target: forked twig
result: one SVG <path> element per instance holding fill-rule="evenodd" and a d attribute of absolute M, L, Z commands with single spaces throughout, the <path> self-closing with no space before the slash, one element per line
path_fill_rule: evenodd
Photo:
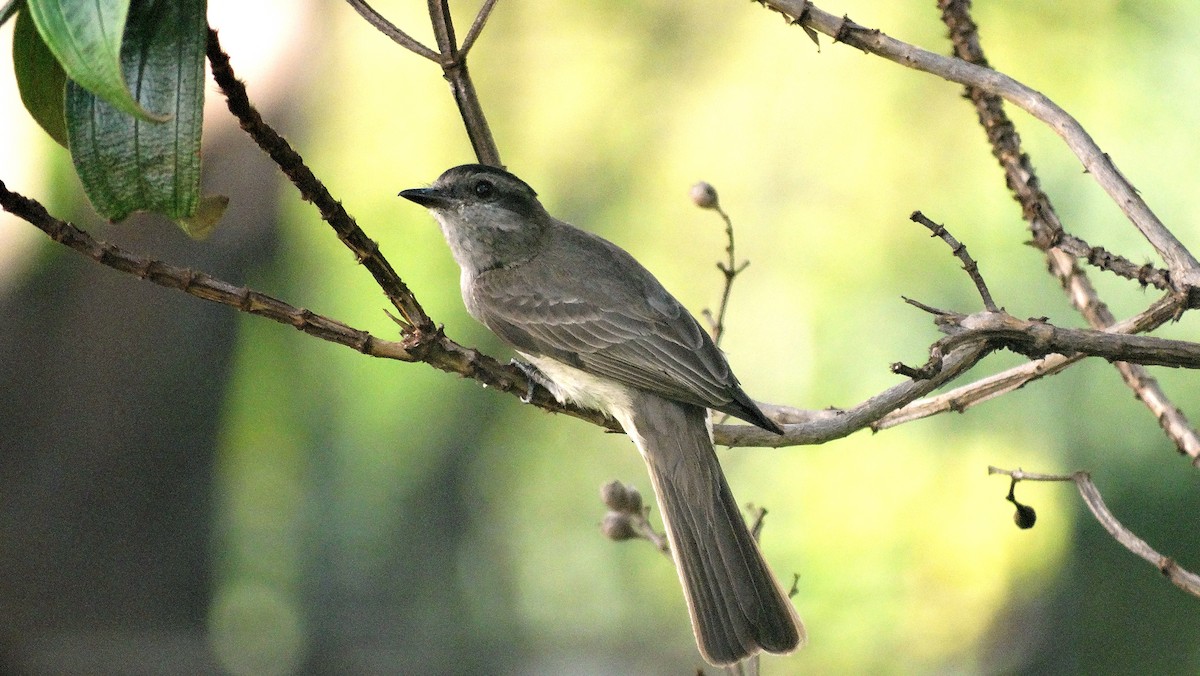
<path fill-rule="evenodd" d="M 980 123 L 986 133 L 994 155 L 1005 172 L 1007 184 L 1020 204 L 1034 236 L 1033 243 L 1045 252 L 1050 272 L 1058 278 L 1073 304 L 1093 328 L 1104 329 L 1115 323 L 1115 318 L 1100 298 L 1084 271 L 1075 263 L 1081 258 L 1098 267 L 1161 289 L 1170 288 L 1168 274 L 1149 265 L 1137 266 L 1098 247 L 1092 247 L 1082 240 L 1065 232 L 1049 197 L 1041 188 L 1028 156 L 1022 151 L 1020 137 L 1004 109 L 1003 100 L 997 95 L 968 84 L 966 94 L 975 106 Z M 1127 385 L 1151 412 L 1179 452 L 1192 458 L 1194 464 L 1200 462 L 1200 435 L 1180 409 L 1171 402 L 1157 381 L 1143 366 L 1116 361 L 1114 365 Z M 982 49 L 977 27 L 970 15 L 970 3 L 964 0 L 940 0 L 939 4 L 957 57 L 982 67 L 989 65 Z"/>
<path fill-rule="evenodd" d="M 932 221 L 919 211 L 915 211 L 910 215 L 910 220 L 922 224 L 931 230 L 931 236 L 941 238 L 950 248 L 952 252 L 963 264 L 963 268 L 971 279 L 980 295 L 986 310 L 992 312 L 1001 311 L 996 305 L 976 262 L 968 253 L 966 246 L 953 237 L 945 227 Z"/>
<path fill-rule="evenodd" d="M 1045 95 L 1000 72 L 955 58 L 943 56 L 890 37 L 879 30 L 862 26 L 845 17 L 826 12 L 818 8 L 809 0 L 761 0 L 762 4 L 788 17 L 790 22 L 826 34 L 835 40 L 910 68 L 929 73 L 950 81 L 973 86 L 1000 96 L 1044 122 L 1061 138 L 1081 162 L 1088 173 L 1101 187 L 1167 263 L 1174 289 L 1189 294 L 1189 306 L 1200 304 L 1200 291 L 1193 298 L 1192 289 L 1200 289 L 1200 262 L 1161 221 L 1117 168 L 1111 157 L 1102 150 L 1078 121 Z"/>
<path fill-rule="evenodd" d="M 734 230 L 731 218 L 719 203 L 718 193 L 712 185 L 706 182 L 700 182 L 691 187 L 690 194 L 693 201 L 700 208 L 714 210 L 724 220 L 727 243 L 726 249 L 727 261 L 718 261 L 716 265 L 723 275 L 724 283 L 722 294 L 715 320 L 711 311 L 705 308 L 702 313 L 708 321 L 713 342 L 719 346 L 725 330 L 725 319 L 732 287 L 735 278 L 749 266 L 749 260 L 738 263 L 735 254 Z"/>
<path fill-rule="evenodd" d="M 459 57 L 464 59 L 480 35 L 490 15 L 497 0 L 485 0 L 468 31 L 459 50 Z"/>
<path fill-rule="evenodd" d="M 448 0 L 428 0 L 427 6 L 440 53 L 440 62 L 445 77 L 448 82 L 478 161 L 483 164 L 502 167 L 499 151 L 491 132 L 467 68 L 465 51 L 461 50 L 456 42 L 455 32 L 448 5 Z M 482 31 L 483 24 L 490 13 L 490 6 L 486 6 L 488 14 L 481 12 L 475 23 Z"/>

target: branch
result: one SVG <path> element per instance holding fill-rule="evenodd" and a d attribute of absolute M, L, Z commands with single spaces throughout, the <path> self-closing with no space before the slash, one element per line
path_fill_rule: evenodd
<path fill-rule="evenodd" d="M 207 50 L 214 78 L 226 96 L 229 109 L 241 126 L 276 163 L 298 189 L 303 199 L 313 203 L 318 209 L 322 218 L 333 228 L 339 238 L 371 273 L 382 290 L 407 323 L 410 330 L 417 334 L 434 332 L 433 324 L 407 286 L 379 251 L 377 244 L 364 233 L 338 200 L 334 199 L 325 186 L 305 164 L 302 158 L 277 132 L 264 122 L 261 116 L 250 102 L 244 85 L 233 72 L 228 55 L 222 51 L 216 31 L 210 28 Z"/>
<path fill-rule="evenodd" d="M 974 86 L 967 86 L 967 97 L 974 103 L 980 123 L 986 132 L 994 155 L 1005 172 L 1007 184 L 1020 204 L 1034 236 L 1034 244 L 1045 252 L 1049 269 L 1059 280 L 1071 301 L 1093 328 L 1104 329 L 1115 323 L 1115 318 L 1099 297 L 1084 271 L 1077 266 L 1074 258 L 1082 258 L 1100 268 L 1160 289 L 1170 288 L 1168 274 L 1149 265 L 1139 266 L 1066 233 L 1049 198 L 1041 188 L 1028 157 L 1022 150 L 1016 128 L 1006 114 L 1001 98 Z M 1143 366 L 1118 361 L 1115 366 L 1127 385 L 1152 413 L 1180 452 L 1200 462 L 1200 436 L 1182 412 L 1171 402 L 1157 382 Z M 964 0 L 939 0 L 957 57 L 982 67 L 989 67 L 980 42 L 977 28 L 970 15 L 970 3 Z"/>
<path fill-rule="evenodd" d="M 1037 481 L 1074 482 L 1083 500 L 1096 519 L 1115 540 L 1129 551 L 1150 563 L 1171 582 L 1181 589 L 1195 596 L 1200 596 L 1200 576 L 1181 567 L 1172 559 L 1157 552 L 1144 541 L 1118 521 L 1105 504 L 1101 495 L 1087 472 L 1080 471 L 1067 475 L 1028 473 L 1021 470 L 1006 470 L 992 466 L 988 468 L 988 474 L 1000 474 L 1010 476 L 1014 483 L 1022 480 Z"/>
<path fill-rule="evenodd" d="M 1133 363 L 1193 369 L 1200 368 L 1200 343 L 1095 330 L 1058 327 L 1042 319 L 1021 320 L 1005 312 L 983 312 L 967 315 L 939 311 L 936 322 L 949 336 L 938 341 L 931 349 L 931 353 L 944 353 L 963 345 L 982 342 L 995 349 L 1004 348 L 1032 358 L 1041 358 L 1048 354 L 1083 355 Z"/>
<path fill-rule="evenodd" d="M 411 37 L 377 12 L 364 0 L 346 0 L 365 20 L 382 33 L 401 46 L 419 55 L 436 63 L 441 61 L 440 54 Z"/>
<path fill-rule="evenodd" d="M 1083 354 L 1068 356 L 1054 354 L 1010 369 L 928 399 L 917 400 L 885 416 L 871 426 L 875 432 L 918 419 L 949 411 L 961 412 L 991 399 L 1020 388 L 1032 381 L 1058 373 L 1084 358 Z M 1104 330 L 1111 333 L 1140 333 L 1153 330 L 1173 319 L 1183 309 L 1184 300 L 1176 294 L 1167 294 L 1141 313 L 1129 319 L 1115 323 Z M 1172 438 L 1184 440 L 1179 447 L 1180 451 L 1190 457 L 1194 466 L 1200 467 L 1200 444 L 1194 443 L 1195 436 L 1190 428 L 1177 429 L 1175 416 L 1162 415 L 1158 417 L 1159 423 Z M 1159 406 L 1170 406 L 1169 402 L 1159 401 L 1146 403 L 1153 409 Z M 1148 388 L 1141 391 L 1154 392 Z"/>
<path fill-rule="evenodd" d="M 716 265 L 723 275 L 724 279 L 723 291 L 715 320 L 711 312 L 707 308 L 702 313 L 708 320 L 714 344 L 719 345 L 724 333 L 726 313 L 733 283 L 737 275 L 744 271 L 749 264 L 749 260 L 737 263 L 735 253 L 734 231 L 731 218 L 720 205 L 718 194 L 713 186 L 706 182 L 699 182 L 690 189 L 690 197 L 699 208 L 715 210 L 725 223 L 726 238 L 728 243 L 726 248 L 727 262 L 718 261 Z"/>
<path fill-rule="evenodd" d="M 204 273 L 137 256 L 115 245 L 98 241 L 72 224 L 52 217 L 40 203 L 10 191 L 0 180 L 0 207 L 40 229 L 56 241 L 103 265 L 164 287 L 177 289 L 195 297 L 222 304 L 293 327 L 323 340 L 349 347 L 362 354 L 404 361 L 416 361 L 403 343 L 384 340 L 335 320 L 311 312 L 262 293 L 233 285 Z"/>
<path fill-rule="evenodd" d="M 429 13 L 440 53 L 440 62 L 446 80 L 450 83 L 451 89 L 478 161 L 483 164 L 502 167 L 499 153 L 466 66 L 466 49 L 460 51 L 456 43 L 453 25 L 448 6 L 448 0 L 428 0 Z M 485 4 L 472 28 L 477 36 L 489 14 L 491 5 Z M 472 36 L 471 43 L 464 46 L 469 48 L 474 41 Z"/>
<path fill-rule="evenodd" d="M 920 211 L 916 211 L 911 214 L 910 219 L 927 227 L 932 232 L 931 236 L 940 238 L 950 247 L 952 252 L 963 264 L 963 268 L 975 285 L 986 310 L 992 312 L 999 311 L 975 261 L 970 256 L 965 245 L 955 239 L 943 225 L 935 223 L 926 217 Z"/>
<path fill-rule="evenodd" d="M 99 241 L 70 223 L 55 218 L 38 202 L 10 190 L 0 180 L 0 207 L 40 229 L 57 242 L 103 265 L 161 286 L 180 290 L 190 295 L 295 327 L 305 333 L 368 355 L 408 362 L 424 362 L 440 370 L 472 379 L 487 387 L 516 396 L 550 412 L 566 414 L 611 430 L 620 428 L 598 412 L 558 403 L 544 388 L 537 387 L 531 392 L 531 383 L 525 373 L 516 367 L 502 364 L 474 349 L 461 346 L 448 338 L 438 329 L 417 341 L 411 336 L 400 342 L 384 340 L 335 320 L 311 312 L 262 293 L 237 286 L 204 273 L 137 256 L 117 246 Z"/>
<path fill-rule="evenodd" d="M 953 349 L 942 358 L 940 370 L 930 378 L 921 380 L 909 379 L 880 393 L 849 409 L 833 409 L 803 414 L 804 421 L 796 424 L 785 424 L 785 433 L 780 435 L 749 425 L 713 425 L 714 440 L 717 444 L 734 447 L 778 447 L 818 444 L 841 438 L 867 427 L 886 416 L 890 412 L 926 395 L 970 369 L 990 351 L 987 347 L 977 344 L 968 344 Z M 768 405 L 765 410 L 776 408 Z"/>
<path fill-rule="evenodd" d="M 785 425 L 785 435 L 779 436 L 747 425 L 714 425 L 714 438 L 718 444 L 740 447 L 780 447 L 803 444 L 818 444 L 844 437 L 863 428 L 877 431 L 947 411 L 960 411 L 1020 387 L 1030 381 L 1059 372 L 1085 356 L 1081 354 L 1069 357 L 1055 354 L 929 399 L 920 399 L 972 367 L 994 348 L 985 339 L 952 346 L 941 358 L 939 370 L 928 380 L 908 380 L 885 391 L 850 409 L 831 409 L 818 411 L 798 410 L 766 404 L 759 404 L 772 419 Z M 1149 331 L 1173 319 L 1184 305 L 1185 299 L 1177 294 L 1167 294 L 1140 314 L 1112 325 L 1103 333 L 1128 334 Z M 1200 448 L 1188 447 L 1187 452 L 1200 467 Z M 1200 349 L 1196 344 L 1185 343 L 1193 353 Z"/>
<path fill-rule="evenodd" d="M 1200 286 L 1200 263 L 1164 225 L 1080 124 L 1046 96 L 1002 73 L 954 58 L 942 56 L 889 37 L 880 31 L 858 25 L 847 17 L 839 17 L 821 10 L 807 0 L 759 0 L 763 5 L 783 14 L 793 23 L 819 31 L 841 42 L 907 67 L 933 74 L 947 80 L 976 87 L 1000 96 L 1044 122 L 1060 136 L 1091 175 L 1168 264 L 1174 290 L 1189 293 L 1189 306 L 1200 304 L 1200 292 L 1193 298 L 1191 290 Z"/>

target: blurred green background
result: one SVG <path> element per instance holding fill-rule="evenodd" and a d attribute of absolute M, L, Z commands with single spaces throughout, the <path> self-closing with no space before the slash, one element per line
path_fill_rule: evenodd
<path fill-rule="evenodd" d="M 5 215 L 0 225 L 0 575 L 0 667 L 12 673 L 693 673 L 700 663 L 672 566 L 645 543 L 614 544 L 600 537 L 598 486 L 616 477 L 650 492 L 642 463 L 629 441 L 423 366 L 370 359 L 277 325 L 99 268 Z M 718 302 L 724 224 L 688 201 L 691 183 L 711 181 L 736 223 L 739 255 L 753 262 L 734 287 L 724 349 L 752 397 L 809 408 L 852 405 L 895 383 L 890 362 L 922 363 L 936 329 L 900 295 L 967 312 L 980 302 L 948 249 L 906 218 L 916 208 L 949 227 L 978 260 L 998 302 L 1014 314 L 1081 326 L 1035 249 L 960 88 L 822 39 L 819 51 L 798 28 L 749 2 L 501 2 L 471 57 L 471 70 L 506 165 L 536 188 L 552 213 L 611 239 L 637 256 L 695 313 Z M 988 464 L 1038 471 L 1090 470 L 1115 514 L 1152 545 L 1190 569 L 1200 568 L 1199 481 L 1109 365 L 1096 361 L 973 410 L 813 447 L 719 451 L 737 498 L 769 508 L 762 549 L 782 580 L 799 573 L 797 604 L 811 641 L 797 656 L 764 658 L 765 673 L 1194 673 L 1200 670 L 1199 605 L 1105 535 L 1068 485 L 1021 484 L 1017 497 L 1039 510 L 1033 531 L 1013 527 L 1005 479 L 985 475 Z M 342 3 L 212 1 L 212 21 L 266 118 L 279 125 L 454 339 L 506 360 L 511 354 L 464 313 L 454 264 L 430 215 L 394 195 L 473 157 L 439 69 L 384 39 Z M 979 2 L 974 11 L 991 64 L 1044 92 L 1077 117 L 1185 244 L 1197 241 L 1193 177 L 1200 173 L 1200 4 L 1161 2 Z M 189 242 L 172 224 L 150 216 L 106 226 L 89 214 L 64 151 L 44 139 L 24 114 L 5 65 L 0 105 L 6 140 L 0 179 L 112 242 L 270 293 L 381 336 L 395 336 L 381 293 L 317 216 L 229 120 L 211 87 L 205 155 L 210 190 L 234 197 L 223 227 L 207 242 Z M 1040 177 L 1069 231 L 1143 263 L 1153 254 L 1052 133 L 1010 108 Z M 934 4 L 848 0 L 820 7 L 944 54 L 950 50 Z M 1120 318 L 1143 308 L 1155 294 L 1095 273 L 1102 296 Z M 431 45 L 424 3 L 378 1 L 375 8 Z M 1168 393 L 1185 412 L 1200 420 L 1195 374 L 1157 370 Z M 1189 315 L 1161 335 L 1194 339 L 1197 320 Z M 972 374 L 983 376 L 1020 360 L 997 354 Z M 455 4 L 461 36 L 478 3 Z"/>

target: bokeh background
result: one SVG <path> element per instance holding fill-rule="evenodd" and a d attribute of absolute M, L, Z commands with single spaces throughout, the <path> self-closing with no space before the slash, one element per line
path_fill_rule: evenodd
<path fill-rule="evenodd" d="M 650 491 L 642 464 L 629 441 L 419 365 L 385 362 L 97 266 L 5 214 L 0 217 L 0 669 L 7 673 L 486 673 L 563 674 L 692 673 L 700 666 L 673 568 L 646 543 L 612 543 L 600 537 L 598 486 L 616 477 Z M 551 212 L 614 240 L 637 256 L 694 312 L 716 304 L 724 224 L 687 200 L 692 182 L 710 180 L 736 223 L 739 255 L 753 262 L 734 287 L 724 346 L 748 391 L 758 399 L 811 408 L 851 405 L 895 383 L 890 362 L 922 363 L 936 329 L 900 295 L 967 312 L 979 308 L 973 289 L 944 246 L 906 218 L 915 208 L 948 225 L 978 259 L 999 303 L 1015 314 L 1081 326 L 1035 250 L 959 87 L 803 33 L 751 2 L 502 1 L 471 57 L 472 73 L 506 164 L 538 189 Z M 1005 479 L 985 475 L 988 464 L 1050 472 L 1089 469 L 1116 515 L 1163 553 L 1200 568 L 1200 481 L 1108 365 L 1097 361 L 969 411 L 813 447 L 719 451 L 737 497 L 769 509 L 762 547 L 781 579 L 799 573 L 797 604 L 812 642 L 797 656 L 765 658 L 765 673 L 1196 673 L 1200 668 L 1199 605 L 1109 538 L 1089 516 L 1070 485 L 1021 484 L 1017 496 L 1039 510 L 1033 531 L 1015 529 Z M 473 157 L 439 69 L 385 40 L 341 2 L 211 2 L 211 17 L 257 105 L 284 131 L 453 338 L 506 360 L 510 354 L 463 312 L 454 264 L 430 216 L 394 195 Z M 1197 245 L 1194 177 L 1200 174 L 1200 5 L 1190 2 L 979 2 L 974 10 L 991 63 L 1046 93 L 1079 118 L 1181 240 Z M 159 217 L 100 224 L 83 201 L 67 155 L 27 119 L 6 64 L 0 68 L 0 179 L 110 242 L 264 291 L 386 337 L 395 335 L 383 297 L 319 218 L 230 121 L 211 88 L 205 146 L 208 190 L 233 197 L 224 225 L 210 240 L 195 243 Z M 1142 263 L 1153 254 L 1054 135 L 1021 112 L 1009 110 L 1069 231 Z M 943 54 L 950 50 L 934 4 L 844 0 L 821 7 Z M 1102 296 L 1120 317 L 1139 311 L 1154 294 L 1095 273 Z M 423 2 L 378 1 L 377 10 L 431 45 Z M 1169 395 L 1200 421 L 1195 374 L 1156 370 Z M 1189 315 L 1162 334 L 1195 339 L 1196 319 Z M 997 354 L 973 372 L 981 376 L 1019 362 Z M 454 3 L 461 36 L 478 3 Z M 0 49 L 9 53 L 11 22 L 0 31 Z"/>

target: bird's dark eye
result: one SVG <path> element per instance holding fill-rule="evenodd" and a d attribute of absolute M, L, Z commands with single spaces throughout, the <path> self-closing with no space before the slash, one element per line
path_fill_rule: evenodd
<path fill-rule="evenodd" d="M 480 180 L 475 183 L 473 190 L 477 197 L 486 199 L 492 197 L 495 191 L 494 185 L 489 180 Z"/>

